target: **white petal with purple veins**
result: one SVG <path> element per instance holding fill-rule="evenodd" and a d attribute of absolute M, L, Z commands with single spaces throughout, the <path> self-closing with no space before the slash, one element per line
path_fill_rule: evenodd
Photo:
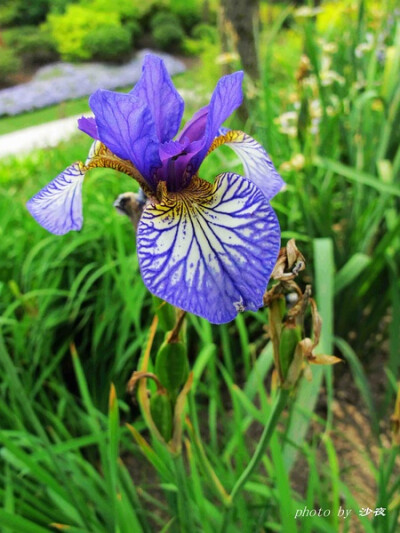
<path fill-rule="evenodd" d="M 261 189 L 268 200 L 275 196 L 284 186 L 284 182 L 276 170 L 272 162 L 264 148 L 252 137 L 241 131 L 229 130 L 221 127 L 220 132 L 223 134 L 215 139 L 209 151 L 211 151 L 223 144 L 228 146 L 234 150 L 239 157 L 243 165 L 245 177 L 252 181 Z"/>
<path fill-rule="evenodd" d="M 257 310 L 262 306 L 264 293 L 280 248 L 280 230 L 276 215 L 257 186 L 245 178 L 236 174 L 228 173 L 219 175 L 214 185 L 196 178 L 187 190 L 175 194 L 167 193 L 160 204 L 147 206 L 143 213 L 137 232 L 139 262 L 144 282 L 150 291 L 174 305 L 207 319 L 213 323 L 223 323 L 232 320 L 238 312 L 246 309 Z"/>
<path fill-rule="evenodd" d="M 81 163 L 75 163 L 68 167 L 32 198 L 27 203 L 27 207 L 32 216 L 46 229 L 50 232 L 57 235 L 62 235 L 72 230 L 81 230 L 83 220 L 82 211 L 82 184 L 85 172 L 85 166 Z"/>

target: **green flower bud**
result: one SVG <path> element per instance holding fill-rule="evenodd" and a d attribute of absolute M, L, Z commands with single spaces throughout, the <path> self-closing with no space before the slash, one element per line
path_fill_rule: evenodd
<path fill-rule="evenodd" d="M 301 340 L 301 330 L 300 326 L 290 326 L 284 325 L 281 331 L 280 337 L 279 348 L 279 358 L 281 371 L 283 379 L 285 380 L 287 376 L 289 368 L 294 358 L 295 351 L 298 344 Z"/>
<path fill-rule="evenodd" d="M 188 376 L 188 362 L 187 358 L 186 347 L 184 343 L 179 341 L 170 343 L 164 342 L 157 353 L 155 365 L 155 372 L 161 383 L 168 391 L 173 392 L 177 391 L 185 382 Z"/>
<path fill-rule="evenodd" d="M 172 330 L 174 328 L 176 321 L 176 313 L 174 307 L 158 297 L 153 295 L 153 306 L 155 312 L 158 317 L 159 323 L 160 328 L 165 332 Z"/>
<path fill-rule="evenodd" d="M 173 425 L 173 415 L 171 402 L 167 395 L 164 393 L 158 391 L 152 395 L 150 402 L 150 410 L 153 421 L 162 436 L 166 442 L 169 442 L 172 437 Z"/>

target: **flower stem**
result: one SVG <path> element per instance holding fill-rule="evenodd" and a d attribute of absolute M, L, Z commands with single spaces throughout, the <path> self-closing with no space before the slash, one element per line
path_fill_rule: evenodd
<path fill-rule="evenodd" d="M 177 508 L 179 520 L 180 533 L 189 533 L 194 531 L 194 525 L 192 519 L 192 514 L 190 498 L 187 483 L 187 476 L 184 465 L 182 454 L 173 454 L 172 458 L 174 466 L 177 485 Z"/>
<path fill-rule="evenodd" d="M 267 447 L 283 410 L 285 408 L 290 391 L 285 389 L 279 388 L 274 404 L 271 410 L 269 418 L 265 426 L 261 437 L 258 443 L 255 451 L 247 466 L 235 484 L 229 498 L 231 504 L 232 504 L 239 492 L 243 487 L 261 460 Z"/>

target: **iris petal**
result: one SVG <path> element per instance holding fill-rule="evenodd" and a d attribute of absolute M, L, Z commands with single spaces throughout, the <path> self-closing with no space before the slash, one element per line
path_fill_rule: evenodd
<path fill-rule="evenodd" d="M 91 137 L 96 140 L 100 140 L 99 139 L 96 122 L 94 118 L 92 117 L 82 117 L 78 119 L 78 127 L 81 131 L 85 133 Z"/>
<path fill-rule="evenodd" d="M 191 119 L 187 122 L 182 130 L 179 134 L 177 140 L 180 141 L 186 137 L 191 142 L 201 139 L 204 135 L 209 110 L 209 106 L 207 105 L 196 112 Z"/>
<path fill-rule="evenodd" d="M 222 128 L 223 134 L 214 139 L 209 151 L 209 153 L 224 143 L 234 150 L 241 160 L 244 168 L 244 176 L 253 182 L 261 189 L 268 201 L 274 197 L 282 188 L 285 184 L 262 145 L 250 136 L 241 131 L 229 130 Z"/>
<path fill-rule="evenodd" d="M 81 230 L 83 220 L 82 211 L 82 198 L 81 193 L 83 180 L 86 169 L 82 163 L 78 162 L 73 164 L 67 168 L 31 199 L 27 203 L 27 208 L 36 221 L 51 233 L 58 235 L 62 235 L 72 230 Z"/>
<path fill-rule="evenodd" d="M 187 190 L 175 194 L 165 193 L 160 205 L 149 204 L 145 209 L 139 224 L 137 236 L 139 262 L 144 282 L 150 291 L 174 305 L 207 319 L 213 323 L 224 323 L 233 319 L 243 309 L 257 310 L 261 307 L 264 293 L 278 254 L 280 245 L 280 230 L 276 215 L 257 186 L 245 178 L 236 174 L 228 173 L 219 175 L 213 185 L 194 177 Z"/>
<path fill-rule="evenodd" d="M 170 140 L 177 134 L 181 121 L 184 108 L 184 101 L 175 88 L 163 61 L 158 57 L 148 53 L 145 58 L 143 66 L 142 76 L 131 92 L 130 94 L 136 97 L 142 102 L 146 103 L 151 112 L 154 121 L 158 139 L 162 143 Z"/>
<path fill-rule="evenodd" d="M 158 153 L 159 144 L 157 139 L 154 122 L 150 111 L 145 102 L 141 102 L 131 94 L 123 94 L 105 90 L 98 90 L 89 99 L 90 106 L 95 115 L 98 132 L 100 141 L 110 150 L 121 159 L 130 160 L 151 185 L 155 186 L 152 176 L 153 169 L 161 165 Z"/>
<path fill-rule="evenodd" d="M 240 71 L 233 74 L 222 77 L 217 84 L 212 96 L 208 109 L 207 117 L 203 139 L 197 154 L 191 160 L 191 164 L 195 173 L 199 168 L 222 124 L 232 113 L 235 109 L 241 105 L 243 99 L 242 90 L 243 72 Z M 198 118 L 199 125 L 201 125 L 201 117 L 200 110 Z M 203 117 L 206 112 L 203 108 Z M 195 117 L 191 120 L 194 121 Z"/>

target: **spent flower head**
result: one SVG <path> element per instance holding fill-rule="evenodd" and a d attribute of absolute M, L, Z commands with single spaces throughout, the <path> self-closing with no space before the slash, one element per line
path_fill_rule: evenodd
<path fill-rule="evenodd" d="M 126 173 L 138 182 L 143 192 L 143 209 L 137 227 L 137 249 L 141 273 L 145 284 L 151 292 L 175 306 L 203 317 L 214 323 L 223 323 L 232 320 L 240 310 L 258 310 L 262 306 L 264 293 L 280 248 L 280 230 L 278 220 L 268 201 L 281 189 L 283 182 L 262 146 L 247 134 L 220 128 L 222 124 L 242 102 L 242 71 L 222 77 L 213 92 L 210 103 L 198 111 L 178 134 L 184 107 L 183 100 L 175 88 L 161 59 L 153 55 L 147 55 L 144 62 L 142 76 L 130 93 L 124 94 L 99 89 L 88 99 L 95 118 L 80 118 L 78 128 L 94 139 L 86 162 L 74 162 L 28 202 L 27 207 L 36 220 L 50 232 L 59 235 L 82 228 L 82 183 L 89 169 L 100 167 L 112 168 Z M 242 160 L 245 177 L 231 172 L 219 174 L 212 184 L 198 176 L 199 167 L 207 154 L 223 144 L 230 146 Z"/>

